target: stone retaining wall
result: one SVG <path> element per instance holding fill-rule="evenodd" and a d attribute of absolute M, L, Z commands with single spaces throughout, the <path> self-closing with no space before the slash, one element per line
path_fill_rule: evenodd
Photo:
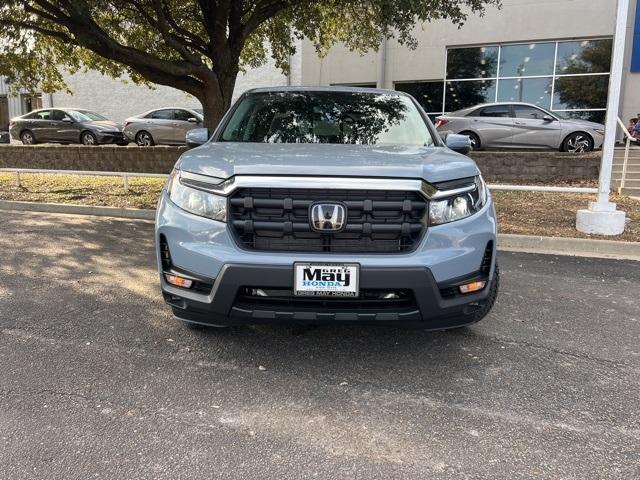
<path fill-rule="evenodd" d="M 2 145 L 0 149 L 0 169 L 5 167 L 69 170 L 121 171 L 151 173 L 169 173 L 180 154 L 185 151 L 187 147 L 175 147 L 101 146 L 97 147 L 52 145 L 25 146 L 21 145 Z M 492 182 L 498 181 L 521 180 L 588 179 L 597 178 L 599 172 L 600 156 L 599 152 L 579 156 L 551 151 L 494 151 L 490 152 L 480 151 L 469 154 L 478 164 L 486 179 Z"/>

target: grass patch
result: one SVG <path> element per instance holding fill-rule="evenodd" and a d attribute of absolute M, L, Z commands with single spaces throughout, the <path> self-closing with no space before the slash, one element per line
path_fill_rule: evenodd
<path fill-rule="evenodd" d="M 15 174 L 0 173 L 0 198 L 6 200 L 106 206 L 147 209 L 155 209 L 160 192 L 164 184 L 164 180 L 155 178 L 129 178 L 129 191 L 125 192 L 122 178 L 118 177 L 67 176 L 59 175 L 21 174 L 21 187 L 17 187 Z"/>
<path fill-rule="evenodd" d="M 117 177 L 103 177 L 21 174 L 21 187 L 15 186 L 15 174 L 0 173 L 0 199 L 20 201 L 43 202 L 149 209 L 154 209 L 165 180 L 159 179 L 129 178 L 129 193 L 124 191 L 122 179 Z M 494 191 L 493 195 L 499 219 L 499 228 L 501 233 L 565 237 L 596 238 L 613 238 L 584 235 L 575 229 L 576 210 L 587 207 L 589 202 L 595 199 L 595 194 L 554 193 L 510 191 Z M 640 200 L 621 196 L 612 196 L 612 200 L 627 213 L 628 219 L 625 234 L 614 239 L 640 242 Z"/>

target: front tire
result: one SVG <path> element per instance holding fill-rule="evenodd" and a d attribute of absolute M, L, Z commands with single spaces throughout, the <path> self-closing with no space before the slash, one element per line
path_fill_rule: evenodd
<path fill-rule="evenodd" d="M 90 146 L 97 145 L 98 141 L 96 137 L 92 132 L 86 131 L 81 134 L 81 142 L 83 145 Z"/>
<path fill-rule="evenodd" d="M 135 141 L 138 146 L 154 146 L 155 142 L 152 136 L 149 132 L 143 130 L 143 131 L 138 132 L 135 137 Z"/>
<path fill-rule="evenodd" d="M 33 145 L 37 143 L 35 136 L 30 130 L 25 130 L 20 134 L 20 138 L 23 144 L 26 145 Z"/>
<path fill-rule="evenodd" d="M 469 137 L 471 144 L 472 150 L 480 150 L 482 145 L 481 146 L 481 141 L 478 135 L 473 132 L 468 131 L 464 131 L 459 134 L 464 135 L 465 135 Z"/>
<path fill-rule="evenodd" d="M 576 132 L 569 135 L 564 141 L 561 148 L 562 152 L 573 153 L 586 153 L 592 151 L 594 147 L 594 143 L 592 138 L 588 134 L 581 132 Z"/>

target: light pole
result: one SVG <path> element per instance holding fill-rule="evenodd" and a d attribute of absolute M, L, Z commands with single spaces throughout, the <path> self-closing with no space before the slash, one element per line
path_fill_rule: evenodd
<path fill-rule="evenodd" d="M 609 201 L 609 196 L 615 144 L 617 125 L 617 121 L 621 92 L 627 21 L 629 6 L 629 0 L 618 0 L 614 42 L 611 72 L 610 76 L 605 131 L 599 180 L 599 189 L 596 202 L 590 202 L 588 209 L 578 210 L 576 220 L 576 227 L 578 231 L 591 234 L 610 235 L 618 235 L 624 232 L 626 213 L 616 210 L 616 204 Z"/>

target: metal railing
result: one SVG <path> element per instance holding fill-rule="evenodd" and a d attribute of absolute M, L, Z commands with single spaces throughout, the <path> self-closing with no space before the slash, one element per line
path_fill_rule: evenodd
<path fill-rule="evenodd" d="M 625 187 L 625 183 L 627 174 L 628 163 L 631 143 L 638 143 L 638 139 L 632 136 L 620 118 L 618 116 L 617 120 L 620 127 L 621 128 L 626 139 L 625 144 L 625 150 L 623 162 L 621 175 L 620 184 L 618 188 L 618 193 L 621 193 Z"/>
<path fill-rule="evenodd" d="M 117 177 L 121 177 L 123 181 L 124 192 L 129 192 L 129 178 L 160 178 L 164 179 L 169 176 L 166 174 L 141 173 L 131 172 L 118 172 L 96 171 L 61 170 L 36 169 L 14 168 L 0 168 L 0 172 L 16 173 L 16 186 L 22 187 L 20 173 L 29 174 L 41 174 L 64 175 L 94 176 Z"/>
<path fill-rule="evenodd" d="M 22 186 L 20 174 L 41 174 L 64 175 L 94 176 L 117 177 L 122 177 L 124 189 L 128 193 L 129 185 L 128 178 L 160 178 L 165 179 L 169 176 L 166 174 L 159 174 L 128 172 L 85 171 L 71 170 L 25 169 L 27 168 L 0 168 L 0 172 L 16 173 L 16 186 Z M 598 193 L 598 188 L 578 187 L 567 187 L 536 185 L 489 184 L 488 187 L 493 190 L 544 192 L 567 193 Z"/>

